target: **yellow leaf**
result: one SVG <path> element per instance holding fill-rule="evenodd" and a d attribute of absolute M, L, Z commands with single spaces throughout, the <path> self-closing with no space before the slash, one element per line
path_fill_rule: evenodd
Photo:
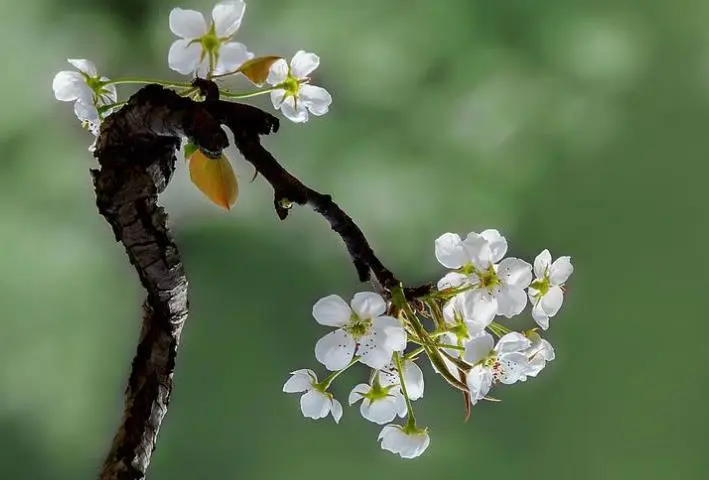
<path fill-rule="evenodd" d="M 228 210 L 235 204 L 238 193 L 238 185 L 236 177 L 232 168 L 226 156 L 222 155 L 220 159 L 214 159 L 208 158 L 201 150 L 197 150 L 189 157 L 189 167 L 190 177 L 195 186 L 216 205 Z"/>
<path fill-rule="evenodd" d="M 264 84 L 268 76 L 269 71 L 274 62 L 282 58 L 277 56 L 265 56 L 263 57 L 257 57 L 247 61 L 241 65 L 241 66 L 237 71 L 241 73 L 256 85 L 260 86 Z"/>

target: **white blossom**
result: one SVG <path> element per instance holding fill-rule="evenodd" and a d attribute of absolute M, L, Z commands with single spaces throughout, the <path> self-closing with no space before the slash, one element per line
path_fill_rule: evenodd
<path fill-rule="evenodd" d="M 283 59 L 279 59 L 271 65 L 267 82 L 276 88 L 271 94 L 271 100 L 275 109 L 280 109 L 286 118 L 297 123 L 307 122 L 309 116 L 308 112 L 319 117 L 328 112 L 332 99 L 331 95 L 323 88 L 311 85 L 308 76 L 319 66 L 320 58 L 315 54 L 300 50 L 294 56 L 289 64 Z"/>
<path fill-rule="evenodd" d="M 381 448 L 391 452 L 397 454 L 403 458 L 410 459 L 420 456 L 429 446 L 430 440 L 427 429 L 413 429 L 394 424 L 389 424 L 382 429 L 378 437 L 381 442 Z"/>
<path fill-rule="evenodd" d="M 110 78 L 99 75 L 94 63 L 86 59 L 68 59 L 69 63 L 79 71 L 61 71 L 56 74 L 53 80 L 53 88 L 56 100 L 74 102 L 74 112 L 78 119 L 85 124 L 94 135 L 98 135 L 98 131 L 101 119 L 98 111 L 99 107 L 117 102 L 117 93 L 115 85 L 106 85 Z"/>
<path fill-rule="evenodd" d="M 560 257 L 552 263 L 552 258 L 549 250 L 544 249 L 535 259 L 534 266 L 535 279 L 531 284 L 528 290 L 529 298 L 533 306 L 532 311 L 533 318 L 540 327 L 545 330 L 549 327 L 549 319 L 557 314 L 562 305 L 564 296 L 563 286 L 573 271 L 573 266 L 571 262 L 571 257 L 567 256 Z"/>
<path fill-rule="evenodd" d="M 364 418 L 370 421 L 381 425 L 390 422 L 397 416 L 404 417 L 407 412 L 406 403 L 398 385 L 382 386 L 376 382 L 372 385 L 362 383 L 356 385 L 351 392 L 349 398 L 349 404 L 352 405 L 361 399 L 360 412 Z"/>
<path fill-rule="evenodd" d="M 555 359 L 555 352 L 551 344 L 534 331 L 533 331 L 526 334 L 532 344 L 522 352 L 529 358 L 529 367 L 525 374 L 534 377 L 546 366 L 546 363 Z"/>
<path fill-rule="evenodd" d="M 465 361 L 473 365 L 472 369 L 468 373 L 466 381 L 470 392 L 470 398 L 473 405 L 486 396 L 495 381 L 505 384 L 511 384 L 524 379 L 530 370 L 529 360 L 525 352 L 532 344 L 530 340 L 518 332 L 511 332 L 500 338 L 496 345 L 492 336 L 488 333 L 482 333 L 474 337 L 467 343 L 463 357 Z"/>
<path fill-rule="evenodd" d="M 244 44 L 230 41 L 240 26 L 245 10 L 245 5 L 243 1 L 236 0 L 218 3 L 212 10 L 211 19 L 209 25 L 200 12 L 178 8 L 172 10 L 169 17 L 169 25 L 172 32 L 180 38 L 171 45 L 168 55 L 168 63 L 171 69 L 186 75 L 195 73 L 198 77 L 205 77 L 211 74 L 218 75 L 234 71 L 241 65 L 254 56 Z"/>
<path fill-rule="evenodd" d="M 524 308 L 528 299 L 524 289 L 528 287 L 532 279 L 531 264 L 516 258 L 503 258 L 507 250 L 507 241 L 497 230 L 489 229 L 479 234 L 472 232 L 463 240 L 457 234 L 447 233 L 438 238 L 435 243 L 435 254 L 440 263 L 447 268 L 455 269 L 438 282 L 438 289 L 471 286 L 465 293 L 466 297 L 461 305 L 463 309 L 462 313 L 466 320 L 474 324 L 489 325 L 495 315 L 502 315 L 508 318 L 519 314 Z"/>
<path fill-rule="evenodd" d="M 409 359 L 403 360 L 403 375 L 405 388 L 409 399 L 413 401 L 423 397 L 424 389 L 424 379 L 422 370 L 416 363 Z M 379 381 L 382 386 L 400 385 L 400 376 L 393 363 L 390 363 L 377 372 Z"/>
<path fill-rule="evenodd" d="M 283 392 L 288 393 L 296 393 L 305 392 L 300 399 L 301 411 L 306 418 L 319 419 L 326 417 L 330 412 L 336 423 L 339 423 L 343 413 L 342 407 L 339 401 L 335 399 L 331 393 L 324 391 L 318 383 L 317 375 L 311 370 L 307 369 L 302 369 L 291 372 L 291 377 L 290 377 L 283 386 Z"/>
<path fill-rule="evenodd" d="M 356 354 L 361 362 L 375 369 L 379 369 L 390 363 L 393 353 L 404 351 L 407 341 L 406 332 L 398 319 L 384 314 L 386 310 L 386 303 L 380 295 L 372 292 L 361 292 L 354 295 L 350 306 L 340 296 L 332 295 L 321 299 L 313 306 L 313 316 L 320 325 L 339 327 L 323 337 L 315 344 L 315 357 L 330 370 L 339 370 L 347 366 Z"/>

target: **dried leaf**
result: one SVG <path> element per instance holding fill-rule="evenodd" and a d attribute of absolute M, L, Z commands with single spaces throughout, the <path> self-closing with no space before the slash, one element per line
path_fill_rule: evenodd
<path fill-rule="evenodd" d="M 237 70 L 249 79 L 250 81 L 259 86 L 264 84 L 268 76 L 271 66 L 278 60 L 282 58 L 277 56 L 265 56 L 263 57 L 257 57 L 247 61 Z"/>

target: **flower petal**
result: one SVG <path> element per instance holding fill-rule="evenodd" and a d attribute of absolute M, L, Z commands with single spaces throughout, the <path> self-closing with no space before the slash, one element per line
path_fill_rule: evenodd
<path fill-rule="evenodd" d="M 286 93 L 285 90 L 279 89 L 271 92 L 270 97 L 275 110 L 279 110 L 286 97 Z"/>
<path fill-rule="evenodd" d="M 299 89 L 299 96 L 300 100 L 313 115 L 320 116 L 327 113 L 332 102 L 332 96 L 323 88 L 307 84 L 302 84 Z"/>
<path fill-rule="evenodd" d="M 532 266 L 526 261 L 516 258 L 507 258 L 502 260 L 498 266 L 497 273 L 502 282 L 508 285 L 524 289 L 530 285 L 532 278 Z"/>
<path fill-rule="evenodd" d="M 549 317 L 543 308 L 541 301 L 537 301 L 534 305 L 532 309 L 532 315 L 534 320 L 543 330 L 547 330 L 549 326 Z"/>
<path fill-rule="evenodd" d="M 296 102 L 294 96 L 288 96 L 284 101 L 281 106 L 281 110 L 284 116 L 295 123 L 305 123 L 308 119 L 308 112 L 304 105 L 300 102 Z"/>
<path fill-rule="evenodd" d="M 494 349 L 498 354 L 503 354 L 517 352 L 524 350 L 532 346 L 532 342 L 525 336 L 517 332 L 511 332 L 500 338 Z"/>
<path fill-rule="evenodd" d="M 89 60 L 85 59 L 67 59 L 67 61 L 82 73 L 90 77 L 94 77 L 98 76 L 98 73 L 95 64 Z"/>
<path fill-rule="evenodd" d="M 493 254 L 490 244 L 485 237 L 474 232 L 470 232 L 463 241 L 464 244 L 474 265 L 481 270 L 486 270 L 493 262 Z"/>
<path fill-rule="evenodd" d="M 544 278 L 545 274 L 550 266 L 552 257 L 548 249 L 545 249 L 535 258 L 534 263 L 534 273 L 536 277 L 540 279 Z"/>
<path fill-rule="evenodd" d="M 314 389 L 305 393 L 300 399 L 301 410 L 304 416 L 308 418 L 318 419 L 323 418 L 328 415 L 331 406 L 330 399 L 320 391 Z"/>
<path fill-rule="evenodd" d="M 350 393 L 348 400 L 349 405 L 352 405 L 363 398 L 365 394 L 369 393 L 371 386 L 367 384 L 362 383 L 355 386 Z"/>
<path fill-rule="evenodd" d="M 520 352 L 515 352 L 502 355 L 498 357 L 499 368 L 497 378 L 501 383 L 509 385 L 521 380 L 525 380 L 527 373 L 529 370 L 529 361 L 526 355 Z"/>
<path fill-rule="evenodd" d="M 473 337 L 467 342 L 463 356 L 464 360 L 470 364 L 474 364 L 480 361 L 486 357 L 492 352 L 495 345 L 493 337 L 488 332 L 483 332 Z"/>
<path fill-rule="evenodd" d="M 232 36 L 238 29 L 242 20 L 246 6 L 243 1 L 235 0 L 237 1 L 222 2 L 215 5 L 212 11 L 212 18 L 214 22 L 215 32 L 217 36 L 221 38 Z"/>
<path fill-rule="evenodd" d="M 404 368 L 403 375 L 406 389 L 409 399 L 413 401 L 422 397 L 424 392 L 424 380 L 423 373 L 419 366 L 409 359 L 404 362 Z"/>
<path fill-rule="evenodd" d="M 171 69 L 185 75 L 191 74 L 196 71 L 200 63 L 201 45 L 194 43 L 190 43 L 189 39 L 180 39 L 173 42 L 168 53 L 168 64 Z"/>
<path fill-rule="evenodd" d="M 360 340 L 359 347 L 357 350 L 357 355 L 360 356 L 360 362 L 374 369 L 380 369 L 392 361 L 392 350 L 376 343 L 375 336 L 371 334 L 363 336 Z"/>
<path fill-rule="evenodd" d="M 561 285 L 566 282 L 573 271 L 573 266 L 571 263 L 571 256 L 562 256 L 557 259 L 551 266 L 550 271 L 550 278 L 552 285 Z"/>
<path fill-rule="evenodd" d="M 286 80 L 288 76 L 289 69 L 288 64 L 286 60 L 281 58 L 277 60 L 271 65 L 266 81 L 269 84 L 274 86 L 280 84 Z M 280 107 L 280 103 L 279 105 L 276 109 Z"/>
<path fill-rule="evenodd" d="M 407 334 L 400 321 L 396 318 L 389 316 L 381 316 L 373 319 L 372 326 L 373 333 L 383 335 L 384 338 L 377 339 L 377 343 L 392 351 L 401 352 L 406 348 L 407 340 Z"/>
<path fill-rule="evenodd" d="M 291 377 L 286 382 L 283 387 L 283 392 L 288 393 L 294 393 L 306 391 L 312 389 L 313 383 L 317 382 L 317 377 L 313 371 L 309 369 L 302 369 L 291 372 Z"/>
<path fill-rule="evenodd" d="M 435 254 L 436 258 L 444 267 L 452 269 L 457 269 L 470 262 L 470 256 L 459 235 L 452 233 L 445 233 L 435 240 Z"/>
<path fill-rule="evenodd" d="M 173 8 L 170 13 L 169 18 L 169 22 L 170 30 L 176 35 L 185 39 L 194 39 L 203 36 L 207 31 L 207 25 L 203 15 L 200 12 L 178 8 Z"/>
<path fill-rule="evenodd" d="M 312 314 L 315 319 L 319 324 L 327 326 L 341 327 L 349 323 L 352 312 L 349 305 L 339 296 L 333 294 L 318 300 L 313 307 Z"/>
<path fill-rule="evenodd" d="M 499 309 L 497 299 L 484 290 L 470 290 L 460 294 L 462 299 L 462 316 L 471 334 L 476 334 L 491 324 Z"/>
<path fill-rule="evenodd" d="M 388 398 L 379 399 L 372 401 L 363 401 L 360 407 L 360 412 L 365 419 L 380 425 L 390 422 L 398 415 L 398 404 L 394 397 L 386 397 Z"/>
<path fill-rule="evenodd" d="M 494 229 L 487 229 L 480 233 L 480 236 L 484 238 L 488 243 L 492 255 L 491 260 L 492 263 L 499 263 L 507 252 L 508 245 L 505 237 L 500 234 L 498 230 Z"/>
<path fill-rule="evenodd" d="M 330 333 L 319 339 L 315 346 L 315 353 L 316 359 L 324 365 L 327 369 L 332 371 L 341 369 L 348 365 L 354 354 L 356 344 L 353 338 L 342 329 L 338 329 Z"/>
<path fill-rule="evenodd" d="M 337 400 L 333 398 L 332 397 L 330 407 L 331 413 L 335 422 L 339 424 L 339 422 L 343 414 L 343 409 L 341 403 Z"/>
<path fill-rule="evenodd" d="M 508 285 L 503 285 L 496 297 L 497 301 L 497 314 L 510 318 L 519 314 L 524 310 L 527 302 L 527 295 L 522 288 L 512 287 Z"/>
<path fill-rule="evenodd" d="M 249 52 L 244 44 L 236 42 L 230 42 L 222 45 L 219 51 L 219 57 L 214 72 L 217 75 L 233 72 L 239 68 L 244 63 L 254 57 L 253 53 Z"/>
<path fill-rule="evenodd" d="M 89 104 L 79 100 L 74 103 L 74 112 L 77 117 L 81 122 L 86 121 L 92 123 L 97 123 L 100 121 L 97 109 L 93 104 Z"/>
<path fill-rule="evenodd" d="M 437 282 L 437 290 L 443 290 L 449 288 L 453 288 L 461 286 L 467 282 L 468 278 L 466 275 L 461 274 L 457 272 L 450 272 Z"/>
<path fill-rule="evenodd" d="M 563 302 L 563 291 L 561 287 L 557 286 L 552 286 L 549 290 L 541 299 L 542 308 L 549 317 L 553 317 L 557 314 L 561 307 Z"/>
<path fill-rule="evenodd" d="M 382 297 L 378 294 L 373 292 L 358 292 L 352 297 L 351 304 L 352 309 L 359 317 L 364 319 L 371 318 L 384 314 L 386 307 L 386 303 Z"/>
<path fill-rule="evenodd" d="M 474 405 L 480 400 L 484 398 L 488 393 L 492 385 L 493 377 L 491 370 L 481 365 L 475 365 L 467 375 L 466 380 L 467 385 L 470 391 L 470 400 L 472 405 Z"/>
<path fill-rule="evenodd" d="M 316 54 L 307 52 L 300 50 L 295 54 L 290 63 L 292 73 L 296 78 L 301 79 L 305 78 L 319 66 L 320 59 Z"/>
<path fill-rule="evenodd" d="M 81 99 L 90 104 L 93 93 L 86 83 L 84 76 L 78 72 L 70 71 L 60 71 L 54 77 L 52 85 L 56 99 L 62 101 L 73 101 Z"/>

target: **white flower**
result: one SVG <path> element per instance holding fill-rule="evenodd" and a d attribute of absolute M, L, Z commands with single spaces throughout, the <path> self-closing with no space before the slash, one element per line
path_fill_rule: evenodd
<path fill-rule="evenodd" d="M 382 386 L 376 382 L 372 385 L 366 384 L 359 384 L 354 387 L 349 396 L 349 404 L 352 405 L 361 399 L 360 411 L 363 417 L 370 421 L 381 425 L 390 422 L 397 416 L 404 417 L 407 412 L 406 403 L 398 385 Z"/>
<path fill-rule="evenodd" d="M 454 327 L 455 333 L 459 340 L 462 338 L 468 338 L 481 332 L 492 322 L 497 310 L 497 308 L 494 302 L 484 302 L 479 300 L 479 294 L 472 290 L 468 290 L 453 296 L 444 306 L 442 310 L 444 320 L 452 327 Z"/>
<path fill-rule="evenodd" d="M 219 3 L 213 8 L 211 21 L 208 26 L 204 17 L 200 12 L 178 8 L 172 10 L 169 17 L 169 23 L 171 31 L 180 38 L 171 45 L 168 55 L 168 62 L 171 69 L 186 75 L 194 73 L 198 76 L 205 77 L 209 74 L 219 75 L 233 71 L 246 61 L 254 57 L 242 43 L 229 41 L 239 28 L 245 9 L 245 3 L 238 0 Z"/>
<path fill-rule="evenodd" d="M 525 352 L 532 344 L 530 340 L 518 332 L 513 332 L 502 336 L 495 346 L 493 336 L 488 333 L 482 333 L 472 338 L 465 347 L 464 360 L 474 366 L 467 375 L 467 384 L 470 391 L 470 398 L 473 405 L 486 396 L 495 381 L 505 384 L 511 384 L 524 379 L 529 370 L 529 360 Z"/>
<path fill-rule="evenodd" d="M 330 370 L 339 370 L 348 365 L 354 355 L 358 355 L 361 362 L 375 369 L 380 369 L 390 362 L 395 351 L 400 352 L 405 349 L 407 340 L 406 333 L 399 320 L 393 317 L 384 315 L 386 308 L 386 303 L 380 295 L 372 292 L 361 292 L 354 295 L 350 307 L 340 296 L 332 295 L 321 299 L 313 306 L 313 316 L 319 324 L 340 328 L 320 338 L 315 347 L 315 357 Z"/>
<path fill-rule="evenodd" d="M 381 448 L 399 455 L 403 458 L 410 459 L 420 456 L 428 447 L 430 440 L 427 429 L 413 429 L 394 424 L 389 424 L 382 429 L 378 437 L 381 442 Z"/>
<path fill-rule="evenodd" d="M 312 114 L 318 116 L 323 115 L 328 112 L 332 99 L 331 95 L 323 88 L 310 85 L 308 75 L 318 67 L 320 59 L 316 54 L 300 50 L 294 55 L 289 66 L 284 59 L 279 59 L 271 65 L 267 81 L 271 85 L 278 88 L 271 93 L 271 100 L 275 109 L 280 109 L 286 118 L 297 123 L 305 122 L 309 119 L 308 111 Z"/>
<path fill-rule="evenodd" d="M 522 352 L 529 358 L 529 367 L 525 374 L 534 377 L 546 366 L 546 363 L 555 359 L 555 352 L 551 344 L 534 331 L 527 333 L 527 337 L 531 342 L 531 346 Z"/>
<path fill-rule="evenodd" d="M 98 135 L 98 129 L 101 119 L 97 107 L 117 102 L 117 94 L 115 85 L 106 85 L 110 78 L 99 75 L 93 62 L 85 59 L 68 59 L 69 63 L 79 71 L 61 71 L 55 75 L 52 85 L 56 99 L 62 101 L 73 101 L 75 114 L 89 129 L 94 135 Z"/>
<path fill-rule="evenodd" d="M 533 306 L 532 311 L 533 318 L 540 327 L 545 330 L 549 327 L 549 319 L 557 314 L 562 305 L 564 293 L 563 286 L 573 271 L 573 267 L 570 256 L 562 256 L 552 263 L 552 258 L 549 250 L 544 249 L 534 260 L 534 271 L 536 278 L 531 284 L 528 290 L 529 298 Z"/>
<path fill-rule="evenodd" d="M 463 241 L 457 234 L 447 233 L 435 240 L 435 254 L 441 265 L 457 270 L 448 274 L 438 283 L 438 289 L 466 286 L 472 286 L 471 290 L 466 291 L 469 296 L 462 304 L 464 308 L 463 316 L 471 323 L 489 325 L 495 315 L 503 315 L 509 318 L 520 313 L 526 305 L 527 297 L 524 290 L 530 284 L 532 277 L 531 264 L 516 258 L 503 258 L 507 250 L 507 241 L 497 230 L 489 229 L 479 234 L 472 232 Z"/>
<path fill-rule="evenodd" d="M 422 370 L 412 360 L 406 359 L 403 362 L 403 376 L 407 394 L 410 400 L 414 401 L 422 397 L 424 392 L 424 379 Z M 380 384 L 384 386 L 400 385 L 400 379 L 399 374 L 392 362 L 381 369 L 377 373 Z"/>
<path fill-rule="evenodd" d="M 306 392 L 301 396 L 300 403 L 302 412 L 305 417 L 315 419 L 325 418 L 330 412 L 337 424 L 342 416 L 343 410 L 339 401 L 335 399 L 332 394 L 323 390 L 318 384 L 318 380 L 316 375 L 312 370 L 306 369 L 301 369 L 292 372 L 290 377 L 283 386 L 283 392 L 288 393 Z"/>

